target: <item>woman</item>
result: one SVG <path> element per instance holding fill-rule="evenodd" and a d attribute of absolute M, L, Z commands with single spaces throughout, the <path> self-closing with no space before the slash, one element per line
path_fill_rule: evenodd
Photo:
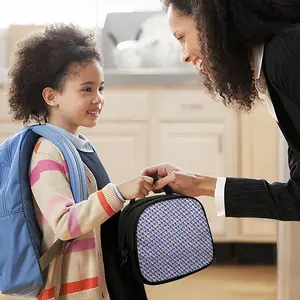
<path fill-rule="evenodd" d="M 205 77 L 205 86 L 212 92 L 220 95 L 223 99 L 225 105 L 249 111 L 255 102 L 260 98 L 266 101 L 271 115 L 276 119 L 289 145 L 288 157 L 289 155 L 290 178 L 287 183 L 269 183 L 265 180 L 259 180 L 239 178 L 216 178 L 192 174 L 179 168 L 166 164 L 149 167 L 142 171 L 143 175 L 160 176 L 154 188 L 159 189 L 168 183 L 177 192 L 192 196 L 215 196 L 218 214 L 230 217 L 244 217 L 265 218 L 289 221 L 300 221 L 300 0 L 162 0 L 163 5 L 167 12 L 169 22 L 169 26 L 175 37 L 181 43 L 184 62 L 194 64 Z"/>

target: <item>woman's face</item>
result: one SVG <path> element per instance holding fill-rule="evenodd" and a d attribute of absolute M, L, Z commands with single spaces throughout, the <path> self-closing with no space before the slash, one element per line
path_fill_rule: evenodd
<path fill-rule="evenodd" d="M 187 16 L 181 15 L 179 11 L 171 4 L 168 9 L 168 23 L 171 30 L 176 39 L 178 40 L 181 45 L 182 49 L 182 58 L 183 62 L 188 63 L 192 63 L 197 69 L 202 71 L 206 73 L 203 68 L 201 56 L 200 45 L 197 26 L 192 16 Z"/>

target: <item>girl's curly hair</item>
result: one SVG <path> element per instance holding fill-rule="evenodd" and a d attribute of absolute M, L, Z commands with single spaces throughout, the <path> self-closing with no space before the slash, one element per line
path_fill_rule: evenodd
<path fill-rule="evenodd" d="M 208 70 L 213 79 L 213 83 L 209 78 L 207 74 L 203 74 L 205 78 L 204 83 L 208 90 L 221 96 L 225 105 L 232 105 L 239 109 L 250 110 L 253 103 L 257 96 L 253 74 L 250 64 L 253 47 L 268 41 L 282 29 L 290 24 L 296 23 L 300 22 L 300 4 L 299 0 L 161 0 L 164 9 L 167 10 L 170 5 L 177 9 L 182 16 L 189 16 L 193 17 L 196 23 L 199 34 L 198 39 L 203 62 L 204 69 Z"/>
<path fill-rule="evenodd" d="M 8 99 L 11 113 L 15 121 L 21 121 L 25 124 L 32 120 L 40 122 L 46 122 L 48 117 L 48 112 L 47 105 L 42 96 L 42 92 L 45 87 L 49 87 L 61 91 L 63 90 L 64 81 L 69 72 L 70 65 L 75 62 L 82 65 L 87 62 L 94 60 L 101 62 L 100 54 L 96 48 L 96 44 L 92 34 L 86 34 L 78 28 L 73 25 L 55 24 L 45 28 L 43 31 L 34 33 L 19 43 L 18 48 L 15 54 L 14 61 L 9 71 L 9 76 Z"/>

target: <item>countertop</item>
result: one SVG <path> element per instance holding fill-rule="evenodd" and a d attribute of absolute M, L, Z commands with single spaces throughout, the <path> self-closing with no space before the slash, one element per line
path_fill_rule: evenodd
<path fill-rule="evenodd" d="M 104 72 L 104 76 L 105 84 L 109 86 L 128 85 L 142 86 L 143 85 L 161 85 L 166 86 L 173 85 L 197 85 L 201 84 L 201 78 L 195 70 L 186 68 L 178 69 L 160 69 L 141 69 L 127 70 L 105 69 Z M 0 67 L 0 85 L 5 85 L 7 82 L 7 70 Z"/>
<path fill-rule="evenodd" d="M 135 86 L 144 85 L 161 85 L 165 86 L 172 85 L 197 85 L 201 83 L 201 78 L 196 70 L 183 68 L 181 69 L 160 69 L 145 69 L 123 70 L 108 69 L 104 70 L 104 76 L 105 84 L 110 86 L 113 85 L 137 85 Z"/>

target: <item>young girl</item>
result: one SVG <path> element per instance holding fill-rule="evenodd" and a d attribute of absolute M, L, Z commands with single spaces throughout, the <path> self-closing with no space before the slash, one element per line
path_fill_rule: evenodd
<path fill-rule="evenodd" d="M 89 198 L 76 205 L 71 193 L 68 170 L 63 155 L 54 144 L 44 138 L 40 138 L 34 149 L 30 169 L 30 179 L 37 218 L 43 235 L 42 252 L 46 252 L 57 238 L 66 241 L 73 239 L 68 245 L 62 254 L 52 261 L 45 276 L 45 286 L 38 299 L 126 300 L 147 299 L 144 288 L 127 276 L 130 271 L 122 268 L 117 246 L 118 216 L 126 200 L 144 197 L 152 190 L 153 179 L 146 176 L 139 176 L 116 186 L 110 182 L 106 172 L 89 141 L 79 133 L 80 126 L 92 127 L 96 125 L 104 103 L 104 87 L 103 70 L 100 63 L 100 57 L 92 36 L 84 33 L 74 26 L 54 25 L 39 33 L 35 33 L 19 44 L 19 48 L 15 55 L 14 63 L 10 71 L 9 102 L 14 119 L 25 123 L 34 120 L 49 126 L 54 126 L 73 142 L 85 164 L 86 180 Z"/>

